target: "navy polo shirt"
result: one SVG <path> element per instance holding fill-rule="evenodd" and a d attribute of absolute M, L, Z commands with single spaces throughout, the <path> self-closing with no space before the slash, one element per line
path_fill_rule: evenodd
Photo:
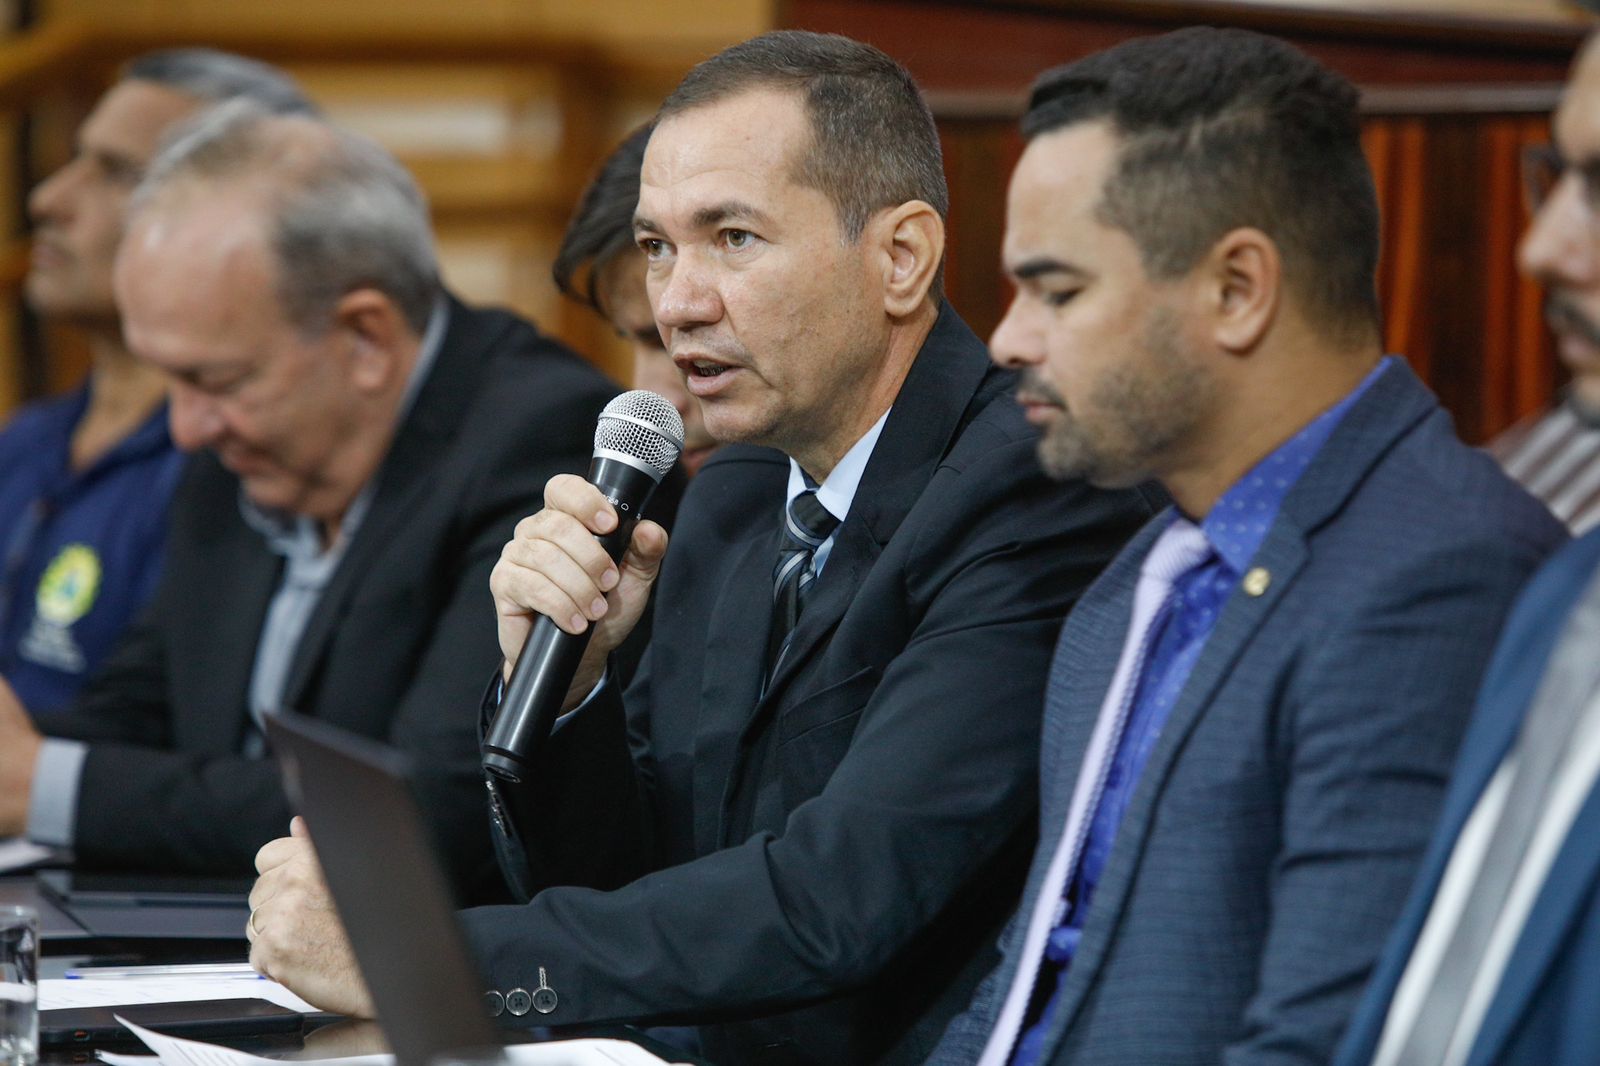
<path fill-rule="evenodd" d="M 70 465 L 70 437 L 89 401 L 87 386 L 65 396 L 27 406 L 0 433 L 0 671 L 37 720 L 67 708 L 84 679 L 92 672 L 154 591 L 163 553 L 167 511 L 185 459 L 170 442 L 165 404 L 135 431 L 86 470 L 74 472 Z"/>

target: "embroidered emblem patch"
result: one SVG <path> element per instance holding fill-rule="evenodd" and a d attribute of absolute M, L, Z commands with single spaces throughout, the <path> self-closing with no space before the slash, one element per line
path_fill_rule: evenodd
<path fill-rule="evenodd" d="M 93 549 L 83 543 L 72 543 L 63 548 L 45 570 L 36 592 L 36 613 L 42 619 L 59 626 L 69 626 L 87 614 L 95 602 L 100 586 L 102 574 L 101 560 Z"/>

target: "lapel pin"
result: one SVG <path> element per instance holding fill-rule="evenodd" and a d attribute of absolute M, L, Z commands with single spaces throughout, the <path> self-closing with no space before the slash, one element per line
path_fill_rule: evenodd
<path fill-rule="evenodd" d="M 1252 597 L 1258 597 L 1264 594 L 1271 582 L 1271 576 L 1268 570 L 1262 567 L 1254 567 L 1243 577 L 1242 586 L 1245 593 Z"/>

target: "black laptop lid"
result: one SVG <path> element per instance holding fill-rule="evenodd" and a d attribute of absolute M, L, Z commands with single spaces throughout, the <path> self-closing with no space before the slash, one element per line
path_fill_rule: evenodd
<path fill-rule="evenodd" d="M 284 712 L 266 717 L 266 733 L 279 760 L 288 795 L 308 824 L 334 904 L 345 927 L 383 1029 L 400 1066 L 425 1066 L 431 1058 L 447 1050 L 491 1045 L 500 1042 L 481 1000 L 483 981 L 466 948 L 443 872 L 407 782 L 406 760 L 390 748 L 305 716 Z"/>

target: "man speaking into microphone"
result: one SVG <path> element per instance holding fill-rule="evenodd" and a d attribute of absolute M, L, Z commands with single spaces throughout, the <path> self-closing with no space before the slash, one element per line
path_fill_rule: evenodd
<path fill-rule="evenodd" d="M 592 637 L 555 728 L 511 802 L 542 889 L 525 905 L 471 909 L 462 916 L 503 1021 L 545 1025 L 626 1021 L 700 1022 L 703 1053 L 715 1063 L 917 1063 L 987 967 L 1031 846 L 1041 687 L 1064 612 L 1152 509 L 1141 491 L 1052 485 L 1037 468 L 1034 438 L 1012 397 L 1013 380 L 940 297 L 947 197 L 936 130 L 910 75 L 878 50 L 838 37 L 779 31 L 733 47 L 695 68 L 662 107 L 644 162 L 636 223 L 654 316 L 722 448 L 701 470 L 678 514 L 670 552 L 662 528 L 643 520 L 618 566 L 595 540 L 619 520 L 600 492 L 577 476 L 550 480 L 544 510 L 522 521 L 492 577 L 508 677 L 538 614 Z M 326 898 L 307 841 L 297 836 L 262 849 L 252 961 L 325 1008 L 366 1015 L 372 1009 Z M 653 640 L 627 693 L 605 680 L 605 658 L 631 631 L 654 588 Z"/>

